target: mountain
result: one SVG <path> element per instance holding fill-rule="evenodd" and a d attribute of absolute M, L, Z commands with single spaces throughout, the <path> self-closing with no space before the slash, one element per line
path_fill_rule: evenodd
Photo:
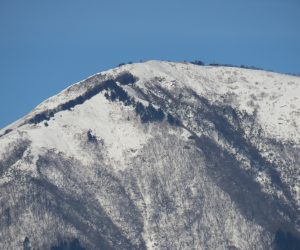
<path fill-rule="evenodd" d="M 300 78 L 266 71 L 226 67 L 200 66 L 187 63 L 149 61 L 144 63 L 130 64 L 100 73 L 73 85 L 42 103 L 26 116 L 0 131 L 0 249 L 216 249 L 300 249 Z"/>

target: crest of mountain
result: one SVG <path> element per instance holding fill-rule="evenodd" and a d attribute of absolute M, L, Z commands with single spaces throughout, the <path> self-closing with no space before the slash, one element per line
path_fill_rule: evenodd
<path fill-rule="evenodd" d="M 37 106 L 32 112 L 0 131 L 0 249 L 300 249 L 300 78 L 266 71 L 226 67 L 205 66 L 183 63 L 150 61 L 143 63 L 125 65 L 100 73 L 73 85 Z"/>

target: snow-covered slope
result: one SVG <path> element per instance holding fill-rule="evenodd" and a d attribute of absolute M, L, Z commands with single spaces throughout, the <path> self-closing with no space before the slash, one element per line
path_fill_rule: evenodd
<path fill-rule="evenodd" d="M 149 61 L 149 62 L 125 65 L 93 76 L 73 85 L 42 103 L 26 116 L 0 132 L 0 249 L 62 249 L 67 246 L 76 249 L 291 249 L 299 246 L 300 232 L 300 150 L 300 78 L 269 72 L 236 68 L 201 66 L 184 63 Z"/>

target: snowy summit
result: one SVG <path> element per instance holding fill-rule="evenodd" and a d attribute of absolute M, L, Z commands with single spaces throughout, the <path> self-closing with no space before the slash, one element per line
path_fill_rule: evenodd
<path fill-rule="evenodd" d="M 71 86 L 37 106 L 32 112 L 0 131 L 0 249 L 300 249 L 300 78 L 271 72 L 230 67 L 199 66 L 188 63 L 149 61 L 144 63 L 128 64 L 92 76 Z"/>

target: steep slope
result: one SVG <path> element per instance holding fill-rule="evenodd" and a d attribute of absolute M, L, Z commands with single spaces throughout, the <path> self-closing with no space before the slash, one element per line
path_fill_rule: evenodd
<path fill-rule="evenodd" d="M 144 63 L 125 65 L 93 76 L 72 86 L 44 102 L 26 116 L 0 132 L 0 249 L 295 249 L 300 248 L 300 159 L 299 155 L 300 133 L 300 78 L 262 71 L 219 67 L 206 67 L 183 63 L 151 61 Z"/>

